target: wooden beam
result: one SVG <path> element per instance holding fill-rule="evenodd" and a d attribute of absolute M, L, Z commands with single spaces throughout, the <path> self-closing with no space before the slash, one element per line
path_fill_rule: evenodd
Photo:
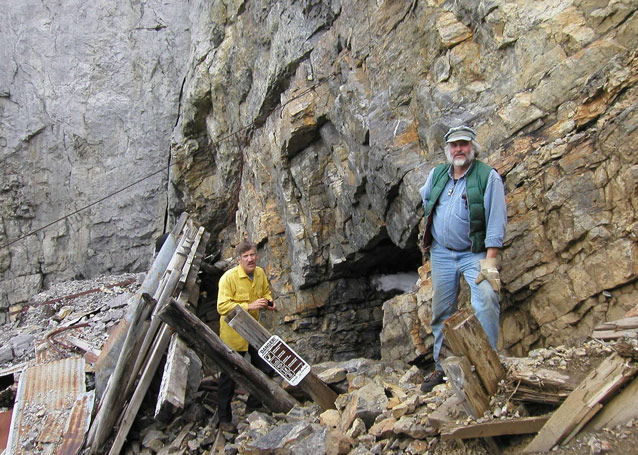
<path fill-rule="evenodd" d="M 125 411 L 122 421 L 118 429 L 116 436 L 109 452 L 109 455 L 119 455 L 138 412 L 144 398 L 158 367 L 163 355 L 167 348 L 170 337 L 170 332 L 167 326 L 163 325 L 160 329 L 156 341 L 153 345 L 153 349 L 146 364 L 143 372 Z"/>
<path fill-rule="evenodd" d="M 229 312 L 226 317 L 226 323 L 248 341 L 250 345 L 259 350 L 272 336 L 268 330 L 264 327 L 247 312 L 242 307 L 238 305 Z M 331 409 L 335 409 L 335 401 L 338 395 L 314 373 L 311 370 L 301 381 L 297 386 L 311 397 L 313 401 L 321 406 L 324 410 Z"/>
<path fill-rule="evenodd" d="M 638 418 L 638 378 L 637 377 L 608 403 L 602 409 L 591 421 L 584 430 L 588 431 L 598 431 L 604 428 L 612 428 Z"/>
<path fill-rule="evenodd" d="M 112 430 L 123 403 L 123 398 L 121 394 L 120 384 L 128 380 L 128 376 L 141 341 L 144 337 L 145 330 L 141 330 L 145 321 L 149 317 L 155 303 L 155 301 L 144 293 L 134 310 L 134 314 L 129 325 L 123 345 L 119 355 L 115 369 L 109 379 L 94 420 L 90 427 L 86 445 L 89 449 L 89 454 L 96 454 L 102 447 Z"/>
<path fill-rule="evenodd" d="M 585 378 L 554 413 L 538 434 L 524 450 L 524 453 L 537 452 L 546 452 L 552 449 L 555 445 L 568 442 L 593 416 L 602 407 L 601 402 L 612 394 L 638 371 L 638 367 L 628 364 L 617 354 L 613 353 Z"/>
<path fill-rule="evenodd" d="M 485 411 L 489 409 L 489 397 L 483 388 L 478 377 L 472 370 L 472 366 L 466 356 L 462 357 L 450 356 L 440 362 L 443 369 L 458 397 L 461 399 L 466 410 L 471 416 L 478 418 L 482 416 Z"/>
<path fill-rule="evenodd" d="M 541 416 L 539 417 L 528 417 L 516 419 L 498 420 L 482 423 L 458 426 L 451 428 L 447 428 L 441 431 L 441 440 L 477 438 L 534 433 L 538 432 L 549 419 L 549 416 Z"/>
<path fill-rule="evenodd" d="M 471 364 L 475 367 L 478 376 L 489 395 L 496 394 L 500 380 L 505 377 L 506 372 L 497 354 L 490 345 L 487 336 L 475 315 L 470 311 L 462 310 L 457 312 L 444 322 L 443 328 L 444 338 L 456 356 L 466 356 Z"/>
<path fill-rule="evenodd" d="M 198 355 L 204 364 L 211 369 L 216 365 L 231 376 L 238 384 L 260 399 L 265 406 L 274 412 L 287 412 L 299 403 L 278 385 L 260 371 L 254 367 L 240 355 L 229 347 L 203 322 L 173 299 L 158 314 L 159 318 L 174 329 Z"/>
<path fill-rule="evenodd" d="M 188 377 L 191 362 L 186 352 L 187 347 L 183 340 L 178 336 L 173 334 L 170 340 L 167 356 L 154 416 L 157 419 L 164 421 L 177 412 L 184 409 Z"/>

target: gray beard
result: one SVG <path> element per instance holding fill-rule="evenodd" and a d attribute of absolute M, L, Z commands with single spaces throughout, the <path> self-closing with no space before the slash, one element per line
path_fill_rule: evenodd
<path fill-rule="evenodd" d="M 457 158 L 453 159 L 452 163 L 454 166 L 461 167 L 468 165 L 473 161 L 473 157 L 471 155 L 470 157 L 464 158 Z"/>

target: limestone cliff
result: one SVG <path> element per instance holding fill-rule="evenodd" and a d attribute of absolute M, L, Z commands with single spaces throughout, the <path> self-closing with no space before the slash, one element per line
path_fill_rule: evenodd
<path fill-rule="evenodd" d="M 482 158 L 499 170 L 506 182 L 509 224 L 506 246 L 502 253 L 502 347 L 519 354 L 534 345 L 557 344 L 580 339 L 600 320 L 617 318 L 638 300 L 637 230 L 638 160 L 636 144 L 638 7 L 633 0 L 448 1 L 294 0 L 279 1 L 193 0 L 166 27 L 188 20 L 189 52 L 165 46 L 176 57 L 170 71 L 186 70 L 185 80 L 170 90 L 182 88 L 177 121 L 170 144 L 169 209 L 172 217 L 187 209 L 214 233 L 210 252 L 217 260 L 230 257 L 230 247 L 245 235 L 256 242 L 282 311 L 270 323 L 312 361 L 356 355 L 412 360 L 427 351 L 427 284 L 412 294 L 380 289 L 381 276 L 416 270 L 422 263 L 417 241 L 422 213 L 418 191 L 431 167 L 443 161 L 442 136 L 449 126 L 472 124 L 485 148 Z M 16 269 L 17 253 L 9 259 L 3 249 L 4 276 Z M 58 246 L 71 237 L 65 231 L 54 237 L 38 238 Z M 156 214 L 141 209 L 138 214 L 156 222 Z M 22 194 L 6 183 L 2 194 Z M 12 95 L 0 98 L 5 113 Z M 78 244 L 75 254 L 84 254 L 87 244 Z"/>
<path fill-rule="evenodd" d="M 44 287 L 63 279 L 89 277 L 108 272 L 146 269 L 152 250 L 152 241 L 163 229 L 167 202 L 166 191 L 169 139 L 178 114 L 179 95 L 185 71 L 185 59 L 190 43 L 189 18 L 180 1 L 128 1 L 88 2 L 80 0 L 2 2 L 0 25 L 0 324 L 5 321 L 8 306 L 23 302 Z M 73 216 L 55 223 L 69 213 Z"/>

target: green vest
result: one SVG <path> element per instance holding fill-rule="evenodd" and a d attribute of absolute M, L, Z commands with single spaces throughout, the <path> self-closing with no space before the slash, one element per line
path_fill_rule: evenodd
<path fill-rule="evenodd" d="M 472 252 L 476 253 L 481 252 L 486 250 L 485 244 L 486 228 L 485 212 L 484 207 L 484 194 L 492 168 L 488 165 L 478 160 L 474 160 L 473 164 L 469 172 L 466 176 L 466 190 L 470 220 L 470 228 L 469 237 L 472 244 Z M 425 210 L 426 224 L 423 242 L 425 247 L 430 247 L 432 240 L 431 228 L 434 208 L 447 183 L 449 176 L 449 171 L 451 164 L 443 164 L 436 167 L 433 174 L 431 192 Z"/>

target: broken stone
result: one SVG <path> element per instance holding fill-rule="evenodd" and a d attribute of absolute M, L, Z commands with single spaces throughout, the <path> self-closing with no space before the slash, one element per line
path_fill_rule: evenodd
<path fill-rule="evenodd" d="M 326 443 L 325 443 L 327 455 L 344 455 L 349 453 L 351 449 L 352 445 L 352 441 L 349 437 L 345 435 L 339 430 L 335 428 L 331 428 L 326 431 Z"/>
<path fill-rule="evenodd" d="M 31 334 L 21 333 L 11 339 L 10 343 L 13 349 L 14 357 L 20 357 L 24 355 L 28 351 L 34 349 L 33 343 L 35 339 L 35 336 Z"/>
<path fill-rule="evenodd" d="M 335 428 L 339 426 L 341 418 L 341 414 L 335 409 L 329 409 L 320 414 L 320 424 L 326 426 Z"/>
<path fill-rule="evenodd" d="M 404 434 L 416 439 L 423 439 L 428 436 L 432 434 L 432 429 L 421 423 L 421 420 L 415 417 L 411 416 L 403 416 L 395 423 L 394 428 L 394 432 L 398 434 Z"/>
<path fill-rule="evenodd" d="M 394 426 L 398 420 L 392 416 L 384 418 L 380 421 L 373 424 L 367 434 L 373 435 L 377 439 L 385 439 L 390 437 L 395 434 L 394 431 Z"/>
<path fill-rule="evenodd" d="M 401 378 L 399 381 L 399 385 L 403 386 L 421 384 L 424 378 L 422 370 L 415 366 L 412 366 Z"/>
<path fill-rule="evenodd" d="M 367 427 L 371 426 L 377 416 L 383 412 L 387 403 L 388 399 L 385 393 L 384 388 L 373 382 L 370 383 L 350 394 L 348 402 L 342 413 L 341 425 L 340 426 L 342 430 L 347 431 L 350 427 L 356 418 L 361 418 L 365 423 Z"/>
<path fill-rule="evenodd" d="M 345 434 L 350 438 L 356 439 L 359 436 L 363 434 L 368 430 L 365 424 L 362 419 L 356 418 L 353 423 L 349 429 Z"/>
<path fill-rule="evenodd" d="M 331 368 L 326 370 L 325 370 L 317 375 L 322 381 L 328 384 L 332 384 L 340 382 L 346 379 L 347 374 L 347 370 L 344 368 Z"/>
<path fill-rule="evenodd" d="M 159 452 L 164 446 L 164 442 L 167 438 L 167 435 L 161 431 L 153 429 L 147 432 L 144 436 L 142 442 L 142 446 L 146 448 L 150 448 L 155 453 Z"/>

